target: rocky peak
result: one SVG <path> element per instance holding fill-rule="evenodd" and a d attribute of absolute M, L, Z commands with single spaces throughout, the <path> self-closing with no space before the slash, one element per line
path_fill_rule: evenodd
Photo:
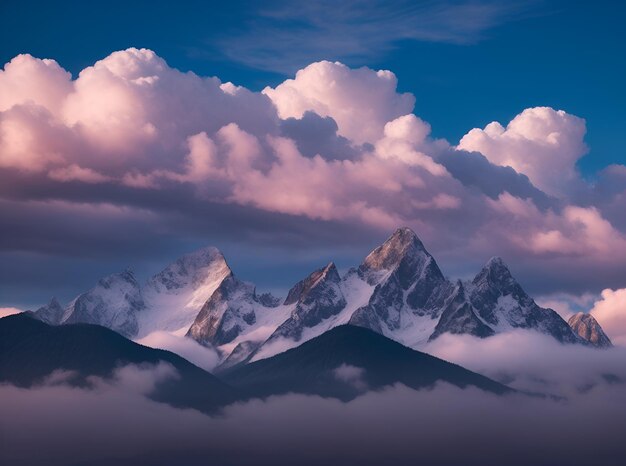
<path fill-rule="evenodd" d="M 64 310 L 59 302 L 56 297 L 52 297 L 49 303 L 41 307 L 34 312 L 34 315 L 39 319 L 49 324 L 53 325 L 57 325 L 60 323 L 64 313 Z"/>
<path fill-rule="evenodd" d="M 184 255 L 149 280 L 148 286 L 156 289 L 161 292 L 175 292 L 180 289 L 190 286 L 196 287 L 201 286 L 206 282 L 220 280 L 232 274 L 231 270 L 228 265 L 222 253 L 216 247 L 205 247 L 194 252 Z"/>
<path fill-rule="evenodd" d="M 324 282 L 339 283 L 341 279 L 334 263 L 330 262 L 327 266 L 317 270 L 312 273 L 306 278 L 297 283 L 289 292 L 284 302 L 285 305 L 293 304 L 301 300 L 309 294 L 311 290 L 318 286 L 319 284 Z"/>
<path fill-rule="evenodd" d="M 365 259 L 360 268 L 374 271 L 385 270 L 390 270 L 398 266 L 402 260 L 408 257 L 427 253 L 422 243 L 414 232 L 408 228 L 399 228 L 383 244 L 372 251 Z"/>
<path fill-rule="evenodd" d="M 127 286 L 129 285 L 134 288 L 139 288 L 139 285 L 131 269 L 127 269 L 121 272 L 112 274 L 99 280 L 98 286 L 108 290 L 109 289 L 119 286 Z"/>
<path fill-rule="evenodd" d="M 587 313 L 579 312 L 571 317 L 568 321 L 569 326 L 575 334 L 592 345 L 601 348 L 607 348 L 612 346 L 612 343 L 609 338 L 604 332 L 600 325 L 592 315 Z"/>
<path fill-rule="evenodd" d="M 382 277 L 391 272 L 397 274 L 397 278 L 402 288 L 406 290 L 419 278 L 425 273 L 437 282 L 445 280 L 435 262 L 415 233 L 410 228 L 400 228 L 380 246 L 370 253 L 358 269 L 359 276 L 371 285 L 379 283 Z"/>
<path fill-rule="evenodd" d="M 500 257 L 492 257 L 475 277 L 472 281 L 473 285 L 479 288 L 488 288 L 497 289 L 500 293 L 505 295 L 511 293 L 512 289 L 519 286 L 505 263 Z"/>

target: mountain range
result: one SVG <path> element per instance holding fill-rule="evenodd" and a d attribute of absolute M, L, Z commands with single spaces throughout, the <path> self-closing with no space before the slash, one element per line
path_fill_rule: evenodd
<path fill-rule="evenodd" d="M 300 393 L 334 398 L 347 401 L 367 391 L 400 383 L 412 389 L 429 388 L 440 381 L 463 388 L 471 386 L 500 396 L 515 391 L 488 378 L 432 356 L 403 346 L 371 330 L 348 325 L 339 326 L 293 349 L 261 361 L 228 369 L 215 376 L 192 364 L 174 353 L 142 346 L 105 327 L 91 324 L 71 324 L 55 326 L 44 323 L 28 312 L 0 319 L 0 383 L 9 383 L 25 388 L 61 381 L 52 374 L 65 372 L 64 383 L 84 387 L 94 383 L 94 375 L 108 381 L 114 378 L 116 370 L 130 364 L 146 369 L 161 362 L 172 366 L 176 372 L 172 378 L 157 381 L 154 391 L 148 393 L 151 399 L 178 407 L 198 409 L 203 412 L 215 413 L 221 408 L 237 401 L 290 393 Z"/>
<path fill-rule="evenodd" d="M 237 278 L 218 249 L 209 247 L 181 257 L 141 285 L 129 270 L 101 279 L 94 287 L 63 306 L 54 298 L 46 305 L 34 311 L 34 315 L 48 324 L 88 323 L 102 325 L 132 339 L 140 339 L 157 330 L 187 336 L 204 345 L 216 348 L 222 357 L 220 370 L 274 356 L 344 324 L 367 328 L 415 350 L 446 333 L 471 335 L 483 338 L 515 329 L 528 329 L 548 335 L 563 343 L 608 347 L 612 344 L 593 317 L 585 315 L 567 322 L 555 311 L 538 306 L 515 279 L 501 258 L 491 258 L 472 280 L 453 281 L 445 277 L 435 260 L 414 232 L 408 228 L 400 228 L 380 246 L 375 249 L 357 266 L 342 275 L 332 261 L 295 284 L 284 299 L 257 293 L 255 286 Z"/>

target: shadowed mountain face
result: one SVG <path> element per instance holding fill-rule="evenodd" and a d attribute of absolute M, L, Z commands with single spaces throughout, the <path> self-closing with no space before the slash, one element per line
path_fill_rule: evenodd
<path fill-rule="evenodd" d="M 501 394 L 512 392 L 509 388 L 481 375 L 421 352 L 413 350 L 368 329 L 349 325 L 341 325 L 295 348 L 270 358 L 240 366 L 224 371 L 220 377 L 249 397 L 266 396 L 291 392 L 296 393 L 311 394 L 348 400 L 367 390 L 376 389 L 398 383 L 417 389 L 428 387 L 438 382 L 444 382 L 461 387 L 474 386 L 486 391 Z"/>
<path fill-rule="evenodd" d="M 234 390 L 210 374 L 171 352 L 149 348 L 135 343 L 113 331 L 99 325 L 79 324 L 51 326 L 32 317 L 28 314 L 19 314 L 0 319 L 0 381 L 26 387 L 39 383 L 55 370 L 76 371 L 76 377 L 70 380 L 79 385 L 87 383 L 87 376 L 111 377 L 115 369 L 127 364 L 156 364 L 162 362 L 173 365 L 180 378 L 163 381 L 151 396 L 154 400 L 181 407 L 191 407 L 208 413 L 235 400 Z"/>

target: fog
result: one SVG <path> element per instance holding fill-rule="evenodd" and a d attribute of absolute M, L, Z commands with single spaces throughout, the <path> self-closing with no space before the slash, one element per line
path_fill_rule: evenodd
<path fill-rule="evenodd" d="M 626 452 L 623 435 L 626 430 L 626 360 L 623 348 L 604 351 L 560 345 L 540 336 L 523 332 L 484 340 L 447 336 L 428 347 L 446 359 L 461 360 L 469 367 L 508 382 L 516 388 L 554 394 L 545 398 L 518 393 L 501 397 L 472 388 L 461 389 L 445 384 L 419 392 L 400 385 L 377 392 L 368 392 L 348 403 L 313 396 L 289 395 L 234 404 L 213 418 L 193 410 L 181 410 L 149 400 L 146 396 L 158 383 L 177 374 L 170 366 L 128 366 L 118 370 L 112 380 L 92 379 L 90 388 L 72 388 L 65 384 L 63 374 L 50 377 L 45 384 L 28 390 L 6 385 L 0 387 L 0 458 L 4 464 L 268 464 L 413 464 L 418 461 L 428 464 L 575 464 L 618 464 Z M 356 368 L 340 368 L 336 373 L 352 382 L 363 374 Z"/>

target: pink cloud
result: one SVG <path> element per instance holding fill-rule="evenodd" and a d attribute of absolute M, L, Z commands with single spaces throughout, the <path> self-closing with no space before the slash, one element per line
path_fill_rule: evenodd
<path fill-rule="evenodd" d="M 23 312 L 23 310 L 13 307 L 0 307 L 0 318 L 1 318 L 16 314 Z"/>
<path fill-rule="evenodd" d="M 381 137 L 386 123 L 398 117 L 412 112 L 415 100 L 414 96 L 408 93 L 400 94 L 396 92 L 397 78 L 391 71 L 383 70 L 376 71 L 368 68 L 351 69 L 340 63 L 324 61 L 312 64 L 297 72 L 295 78 L 287 80 L 275 88 L 266 87 L 263 93 L 269 96 L 277 107 L 279 116 L 284 119 L 290 117 L 301 118 L 306 111 L 313 111 L 319 115 L 332 117 L 337 123 L 340 135 L 344 136 L 357 143 L 374 142 Z"/>
<path fill-rule="evenodd" d="M 532 267 L 566 276 L 581 265 L 614 274 L 626 262 L 626 226 L 619 223 L 624 166 L 608 168 L 601 181 L 607 188 L 600 205 L 567 197 L 571 186 L 584 182 L 577 177 L 574 163 L 586 152 L 584 119 L 545 107 L 526 109 L 505 127 L 495 122 L 465 134 L 458 148 L 481 152 L 488 159 L 453 148 L 447 141 L 432 139 L 430 125 L 413 114 L 414 96 L 398 92 L 394 73 L 325 62 L 311 64 L 278 86 L 257 93 L 231 83 L 177 71 L 149 49 L 130 49 L 116 52 L 82 71 L 75 80 L 55 62 L 21 55 L 10 62 L 0 74 L 0 174 L 13 203 L 33 201 L 25 194 L 35 183 L 47 187 L 35 195 L 63 201 L 63 215 L 80 217 L 86 205 L 95 211 L 116 206 L 131 209 L 133 201 L 143 206 L 137 210 L 159 216 L 159 199 L 176 198 L 181 212 L 189 205 L 231 205 L 325 222 L 339 222 L 386 232 L 400 225 L 410 225 L 436 250 L 441 250 L 447 261 L 479 261 L 496 254 L 526 262 Z M 494 175 L 503 188 L 495 193 L 479 187 L 494 185 Z M 463 177 L 447 167 L 460 160 Z M 558 202 L 538 190 L 522 174 L 547 193 L 561 196 Z M 517 190 L 507 185 L 512 180 L 522 187 Z M 88 192 L 90 201 L 85 201 L 81 195 Z M 507 164 L 518 170 L 503 170 Z"/>
<path fill-rule="evenodd" d="M 610 289 L 603 290 L 601 294 L 601 299 L 595 302 L 593 307 L 590 312 L 595 317 L 607 334 L 612 340 L 614 344 L 618 344 L 622 346 L 626 346 L 626 288 L 614 290 Z"/>

